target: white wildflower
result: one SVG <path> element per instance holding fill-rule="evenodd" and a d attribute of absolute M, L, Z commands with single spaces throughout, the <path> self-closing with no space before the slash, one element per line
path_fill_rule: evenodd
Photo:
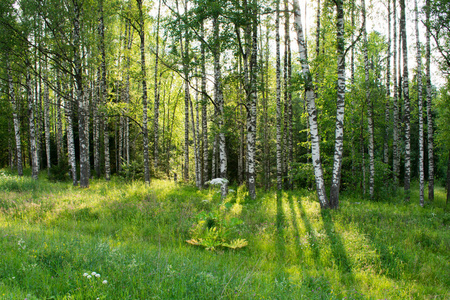
<path fill-rule="evenodd" d="M 96 273 L 98 274 L 95 274 L 95 277 L 98 278 L 100 277 L 100 274 Z"/>
<path fill-rule="evenodd" d="M 88 280 L 89 279 L 93 277 L 90 275 L 87 276 Z"/>
<path fill-rule="evenodd" d="M 206 183 L 213 185 L 223 185 L 228 183 L 228 180 L 224 178 L 215 178 L 213 179 L 212 179 L 208 182 Z"/>
<path fill-rule="evenodd" d="M 96 275 L 96 272 L 92 272 L 91 275 L 94 276 Z"/>
<path fill-rule="evenodd" d="M 108 283 L 107 280 L 103 280 L 102 282 L 103 284 L 107 284 Z"/>
<path fill-rule="evenodd" d="M 83 275 L 84 277 L 88 276 L 88 273 L 84 273 Z"/>

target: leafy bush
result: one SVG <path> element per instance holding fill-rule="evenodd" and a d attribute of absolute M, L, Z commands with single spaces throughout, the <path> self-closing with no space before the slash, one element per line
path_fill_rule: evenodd
<path fill-rule="evenodd" d="M 249 243 L 244 239 L 234 238 L 237 234 L 237 227 L 243 223 L 243 220 L 233 217 L 228 219 L 223 215 L 215 211 L 209 213 L 205 212 L 199 213 L 196 218 L 198 220 L 193 225 L 190 231 L 191 239 L 186 241 L 188 244 L 205 247 L 208 250 L 214 250 L 217 248 L 225 248 L 236 249 L 245 247 Z"/>

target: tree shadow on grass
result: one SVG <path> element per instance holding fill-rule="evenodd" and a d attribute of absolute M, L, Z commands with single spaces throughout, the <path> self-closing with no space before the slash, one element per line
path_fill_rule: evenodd
<path fill-rule="evenodd" d="M 321 214 L 324 225 L 324 228 L 327 236 L 330 241 L 332 255 L 339 271 L 341 276 L 341 283 L 354 283 L 355 279 L 352 270 L 352 266 L 350 262 L 341 237 L 336 231 L 335 228 L 331 213 L 329 209 L 321 209 Z"/>
<path fill-rule="evenodd" d="M 307 238 L 312 250 L 313 254 L 313 258 L 315 262 L 319 262 L 319 255 L 318 240 L 314 230 L 309 219 L 308 218 L 304 208 L 301 202 L 302 201 L 297 201 L 298 208 L 300 213 L 300 216 L 304 224 L 307 234 Z M 291 210 L 294 220 L 295 212 L 295 208 L 293 199 L 290 196 L 289 200 L 291 208 Z M 297 229 L 297 234 L 298 232 L 298 227 Z M 299 246 L 300 248 L 300 244 L 299 242 Z"/>
<path fill-rule="evenodd" d="M 276 211 L 277 209 L 276 217 L 276 239 L 275 243 L 277 256 L 278 272 L 283 272 L 280 270 L 284 270 L 285 254 L 286 251 L 285 246 L 285 234 L 284 230 L 285 224 L 285 218 L 283 210 L 282 191 L 278 190 L 276 194 Z"/>
<path fill-rule="evenodd" d="M 301 244 L 300 233 L 297 220 L 297 213 L 296 213 L 294 201 L 291 193 L 289 191 L 288 196 L 288 202 L 290 210 L 294 233 L 294 238 L 295 248 L 297 252 L 297 258 L 301 261 L 303 258 L 303 250 Z M 315 253 L 314 257 L 316 258 L 318 257 L 318 253 Z M 301 213 L 302 217 L 303 219 L 303 213 Z M 311 227 L 309 223 L 308 221 L 309 227 Z"/>

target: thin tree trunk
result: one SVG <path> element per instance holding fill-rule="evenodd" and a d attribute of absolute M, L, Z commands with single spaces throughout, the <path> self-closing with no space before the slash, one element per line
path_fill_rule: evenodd
<path fill-rule="evenodd" d="M 201 43 L 201 89 L 202 95 L 201 93 L 202 109 L 202 126 L 203 148 L 203 167 L 202 186 L 204 186 L 206 181 L 208 181 L 208 159 L 209 155 L 208 148 L 208 142 L 207 111 L 207 107 L 208 101 L 206 95 L 206 76 L 205 47 L 204 43 Z M 202 20 L 201 27 L 201 31 L 202 39 L 204 39 L 204 24 Z"/>
<path fill-rule="evenodd" d="M 71 175 L 73 182 L 73 186 L 78 186 L 77 173 L 75 154 L 75 148 L 73 128 L 72 104 L 74 99 L 73 94 L 73 82 L 71 85 L 69 95 L 70 93 L 69 101 L 66 100 L 64 105 L 67 125 L 66 124 L 67 136 L 67 143 L 68 155 L 69 165 L 71 168 Z"/>
<path fill-rule="evenodd" d="M 343 154 L 344 132 L 344 116 L 345 94 L 345 61 L 344 52 L 345 48 L 344 33 L 344 19 L 343 0 L 336 0 L 337 16 L 337 50 L 338 62 L 337 71 L 338 75 L 337 94 L 336 124 L 335 133 L 335 142 L 334 159 L 332 175 L 332 182 L 330 192 L 330 208 L 338 208 L 339 204 L 339 194 L 341 175 L 342 158 Z"/>
<path fill-rule="evenodd" d="M 430 33 L 427 29 L 426 34 L 426 88 L 427 110 L 427 126 L 428 130 L 427 134 L 428 144 L 428 198 L 430 202 L 434 201 L 434 148 L 433 129 L 432 106 L 432 100 L 431 91 L 432 93 L 431 80 L 430 62 L 431 58 Z M 426 0 L 426 24 L 429 24 L 430 14 L 430 0 Z"/>
<path fill-rule="evenodd" d="M 220 50 L 221 46 L 220 39 L 219 22 L 217 16 L 213 18 L 213 28 L 215 40 L 215 44 L 213 56 L 214 56 L 214 82 L 215 92 L 214 90 L 215 98 L 215 102 L 217 106 L 219 131 L 219 174 L 220 178 L 227 179 L 227 164 L 226 145 L 224 127 L 224 101 L 222 89 L 221 67 L 220 64 Z M 221 192 L 222 198 L 225 198 L 228 192 L 227 184 L 222 184 L 221 188 Z"/>
<path fill-rule="evenodd" d="M 142 100 L 143 108 L 143 137 L 144 173 L 144 180 L 146 184 L 150 184 L 149 154 L 148 145 L 149 140 L 148 137 L 148 126 L 147 103 L 147 86 L 146 77 L 145 54 L 145 37 L 144 18 L 142 4 L 143 0 L 136 0 L 138 5 L 139 13 L 139 32 L 141 44 L 140 43 L 141 61 L 141 69 L 143 96 Z"/>
<path fill-rule="evenodd" d="M 391 13 L 391 0 L 388 0 L 388 51 L 387 49 L 388 56 L 387 60 L 386 89 L 386 93 L 385 116 L 385 122 L 384 145 L 384 162 L 387 166 L 389 162 L 389 147 L 388 143 L 389 135 L 389 128 L 388 123 L 389 125 L 390 107 L 390 91 L 391 69 Z"/>
<path fill-rule="evenodd" d="M 404 106 L 405 135 L 405 176 L 404 180 L 405 200 L 408 203 L 410 199 L 410 188 L 411 166 L 410 155 L 411 155 L 410 132 L 410 110 L 409 87 L 408 62 L 408 54 L 406 28 L 406 16 L 405 18 L 406 11 L 405 4 L 405 0 L 400 0 L 401 12 L 401 18 L 400 23 L 402 39 L 403 63 L 403 84 Z"/>
<path fill-rule="evenodd" d="M 126 107 L 125 111 L 126 115 L 125 120 L 125 145 L 126 163 L 128 167 L 130 163 L 130 156 L 129 127 L 129 120 L 128 113 L 129 115 L 130 97 L 130 64 L 131 66 L 130 59 L 130 54 L 133 38 L 133 32 L 132 27 L 129 23 L 128 26 L 127 48 L 126 61 L 126 78 L 125 97 Z M 130 4 L 131 7 L 131 1 Z"/>
<path fill-rule="evenodd" d="M 100 16 L 99 21 L 100 48 L 101 58 L 101 80 L 100 97 L 101 105 L 104 106 L 104 110 L 106 109 L 107 101 L 106 72 L 106 64 L 105 41 L 104 27 L 103 4 L 103 0 L 99 0 L 99 12 Z M 105 179 L 110 180 L 111 169 L 110 166 L 110 154 L 108 122 L 108 118 L 107 113 L 102 113 L 103 127 L 104 152 L 105 160 Z"/>
<path fill-rule="evenodd" d="M 399 127 L 398 129 L 399 121 L 399 116 L 398 93 L 398 85 L 397 78 L 398 80 L 397 65 L 397 5 L 396 1 L 393 1 L 393 21 L 394 19 L 393 28 L 393 65 L 393 83 L 394 87 L 393 106 L 393 176 L 394 184 L 398 186 L 399 168 L 400 164 L 399 149 Z"/>
<path fill-rule="evenodd" d="M 159 102 L 158 79 L 158 74 L 159 52 L 159 37 L 160 15 L 161 1 L 159 0 L 158 3 L 157 26 L 156 27 L 156 38 L 155 61 L 155 70 L 154 74 L 155 78 L 154 95 L 154 167 L 155 171 L 157 170 L 159 161 L 158 146 L 159 148 Z"/>
<path fill-rule="evenodd" d="M 275 27 L 276 33 L 276 87 L 276 118 L 277 122 L 276 129 L 276 144 L 277 178 L 277 189 L 282 191 L 282 174 L 283 170 L 282 161 L 282 130 L 281 126 L 282 120 L 281 94 L 281 90 L 280 59 L 280 36 L 279 29 L 280 25 L 279 8 L 279 0 L 276 0 L 276 23 Z"/>
<path fill-rule="evenodd" d="M 448 159 L 447 174 L 447 180 L 446 185 L 447 191 L 446 206 L 448 205 L 450 198 L 450 149 L 449 151 Z"/>
<path fill-rule="evenodd" d="M 184 159 L 183 178 L 185 182 L 189 182 L 189 105 L 190 101 L 189 78 L 189 67 L 188 63 L 189 57 L 189 46 L 188 41 L 187 32 L 185 32 L 185 43 L 183 46 L 183 37 L 180 37 L 180 42 L 182 57 L 183 68 L 184 78 L 184 90 L 185 88 L 184 98 L 185 102 L 184 111 L 185 116 L 184 121 L 184 131 L 185 135 L 184 148 Z M 185 7 L 187 4 L 185 0 Z"/>
<path fill-rule="evenodd" d="M 415 21 L 416 41 L 416 45 L 417 51 L 416 55 L 417 65 L 418 102 L 419 142 L 419 187 L 420 204 L 423 208 L 424 206 L 424 147 L 423 140 L 424 136 L 423 119 L 423 110 L 422 87 L 422 69 L 421 52 L 421 48 L 419 36 L 419 27 L 418 23 L 419 15 L 417 0 L 415 0 Z"/>
<path fill-rule="evenodd" d="M 287 0 L 284 1 L 285 7 L 285 36 L 287 52 L 287 108 L 287 113 L 288 131 L 287 136 L 288 140 L 287 149 L 287 166 L 288 186 L 289 190 L 293 188 L 293 180 L 291 172 L 293 161 L 293 124 L 292 101 L 291 83 L 292 75 L 292 61 L 291 50 L 290 27 L 290 16 L 288 2 Z"/>
<path fill-rule="evenodd" d="M 44 124 L 45 146 L 46 150 L 47 170 L 47 174 L 50 175 L 51 162 L 50 145 L 50 129 L 49 108 L 49 100 L 50 102 L 49 95 L 49 90 L 47 82 L 48 82 L 48 71 L 46 68 L 44 71 L 44 82 L 45 80 L 44 87 Z"/>
<path fill-rule="evenodd" d="M 56 93 L 57 116 L 57 138 L 56 136 L 57 142 L 57 155 L 58 165 L 60 165 L 63 161 L 64 152 L 63 139 L 63 131 L 62 118 L 62 114 L 61 105 L 62 107 L 61 97 L 59 93 Z M 61 89 L 60 79 L 59 75 L 59 71 L 58 70 L 56 75 L 57 85 L 57 90 L 60 91 Z"/>
<path fill-rule="evenodd" d="M 19 122 L 17 105 L 16 100 L 16 96 L 14 88 L 13 81 L 11 74 L 11 68 L 9 60 L 9 56 L 10 55 L 6 54 L 7 73 L 9 90 L 9 96 L 12 107 L 13 120 L 14 126 L 14 131 L 16 148 L 17 162 L 17 168 L 19 176 L 23 176 L 22 150 L 21 143 L 20 123 Z"/>
<path fill-rule="evenodd" d="M 200 189 L 199 176 L 199 171 L 198 150 L 197 137 L 198 133 L 196 131 L 196 127 L 194 115 L 194 110 L 192 101 L 190 101 L 191 121 L 192 125 L 192 129 L 194 145 L 194 155 L 195 173 L 196 187 Z M 198 101 L 198 99 L 195 100 Z"/>
<path fill-rule="evenodd" d="M 252 17 L 251 28 L 252 26 L 251 39 L 250 71 L 250 90 L 248 107 L 249 109 L 247 123 L 247 153 L 248 175 L 248 185 L 249 195 L 251 199 L 256 199 L 256 178 L 255 169 L 256 161 L 255 163 L 256 140 L 256 116 L 257 112 L 256 108 L 257 102 L 257 15 L 256 8 L 252 8 L 251 19 Z"/>
<path fill-rule="evenodd" d="M 301 61 L 303 75 L 305 79 L 305 89 L 307 100 L 307 107 L 309 116 L 309 120 L 311 139 L 311 149 L 314 172 L 315 174 L 316 188 L 319 201 L 322 208 L 328 208 L 329 206 L 328 200 L 326 196 L 322 165 L 320 153 L 320 145 L 317 120 L 317 112 L 315 102 L 315 94 L 313 88 L 312 78 L 307 60 L 307 54 L 303 32 L 300 7 L 297 0 L 294 0 L 294 24 L 298 39 L 297 38 L 300 55 L 300 63 Z"/>
<path fill-rule="evenodd" d="M 79 52 L 81 43 L 80 36 L 80 17 L 81 9 L 78 1 L 74 1 L 74 9 L 75 15 L 73 20 L 74 32 L 74 43 L 73 47 L 75 72 L 76 96 L 78 107 L 79 124 L 80 166 L 80 187 L 85 188 L 89 187 L 89 148 L 88 144 L 89 138 L 89 132 L 86 131 L 88 120 L 88 108 L 85 102 L 85 98 L 83 94 L 82 65 L 81 56 Z"/>
<path fill-rule="evenodd" d="M 32 170 L 32 178 L 36 180 L 38 179 L 39 166 L 37 149 L 36 142 L 35 115 L 35 111 L 34 102 L 32 89 L 31 82 L 31 78 L 29 70 L 28 71 L 29 66 L 27 66 L 26 75 L 26 86 L 27 92 L 28 112 L 29 121 L 30 141 L 31 164 Z"/>
<path fill-rule="evenodd" d="M 94 168 L 96 177 L 100 179 L 100 144 L 99 140 L 100 134 L 99 113 L 98 109 L 99 105 L 100 86 L 99 88 L 101 73 L 99 69 L 97 73 L 98 74 L 97 79 L 94 84 L 94 96 L 92 100 L 93 126 L 93 140 Z"/>
<path fill-rule="evenodd" d="M 364 58 L 365 80 L 365 98 L 367 105 L 368 130 L 369 134 L 369 144 L 368 148 L 369 160 L 369 195 L 372 200 L 374 196 L 374 179 L 375 175 L 374 162 L 374 131 L 373 110 L 373 106 L 370 95 L 369 61 L 368 56 L 368 45 L 366 23 L 366 17 L 365 0 L 362 1 L 362 6 L 364 38 Z"/>

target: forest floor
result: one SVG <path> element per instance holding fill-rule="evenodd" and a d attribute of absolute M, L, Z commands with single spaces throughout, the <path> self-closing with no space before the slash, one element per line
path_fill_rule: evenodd
<path fill-rule="evenodd" d="M 224 201 L 214 187 L 200 191 L 192 186 L 154 179 L 149 187 L 140 182 L 127 182 L 115 176 L 111 181 L 92 180 L 89 189 L 74 188 L 70 182 L 58 183 L 49 181 L 43 173 L 37 182 L 28 177 L 20 178 L 3 169 L 0 174 L 0 299 L 377 299 L 450 299 L 450 211 L 445 206 L 445 189 L 437 187 L 435 201 L 421 208 L 418 203 L 418 188 L 414 186 L 410 203 L 403 203 L 401 191 L 393 193 L 390 199 L 375 202 L 342 192 L 339 210 L 320 210 L 314 191 L 302 190 L 281 193 L 258 191 L 258 199 L 249 200 L 243 187 L 235 188 Z M 201 246 L 190 245 L 188 240 Z"/>

